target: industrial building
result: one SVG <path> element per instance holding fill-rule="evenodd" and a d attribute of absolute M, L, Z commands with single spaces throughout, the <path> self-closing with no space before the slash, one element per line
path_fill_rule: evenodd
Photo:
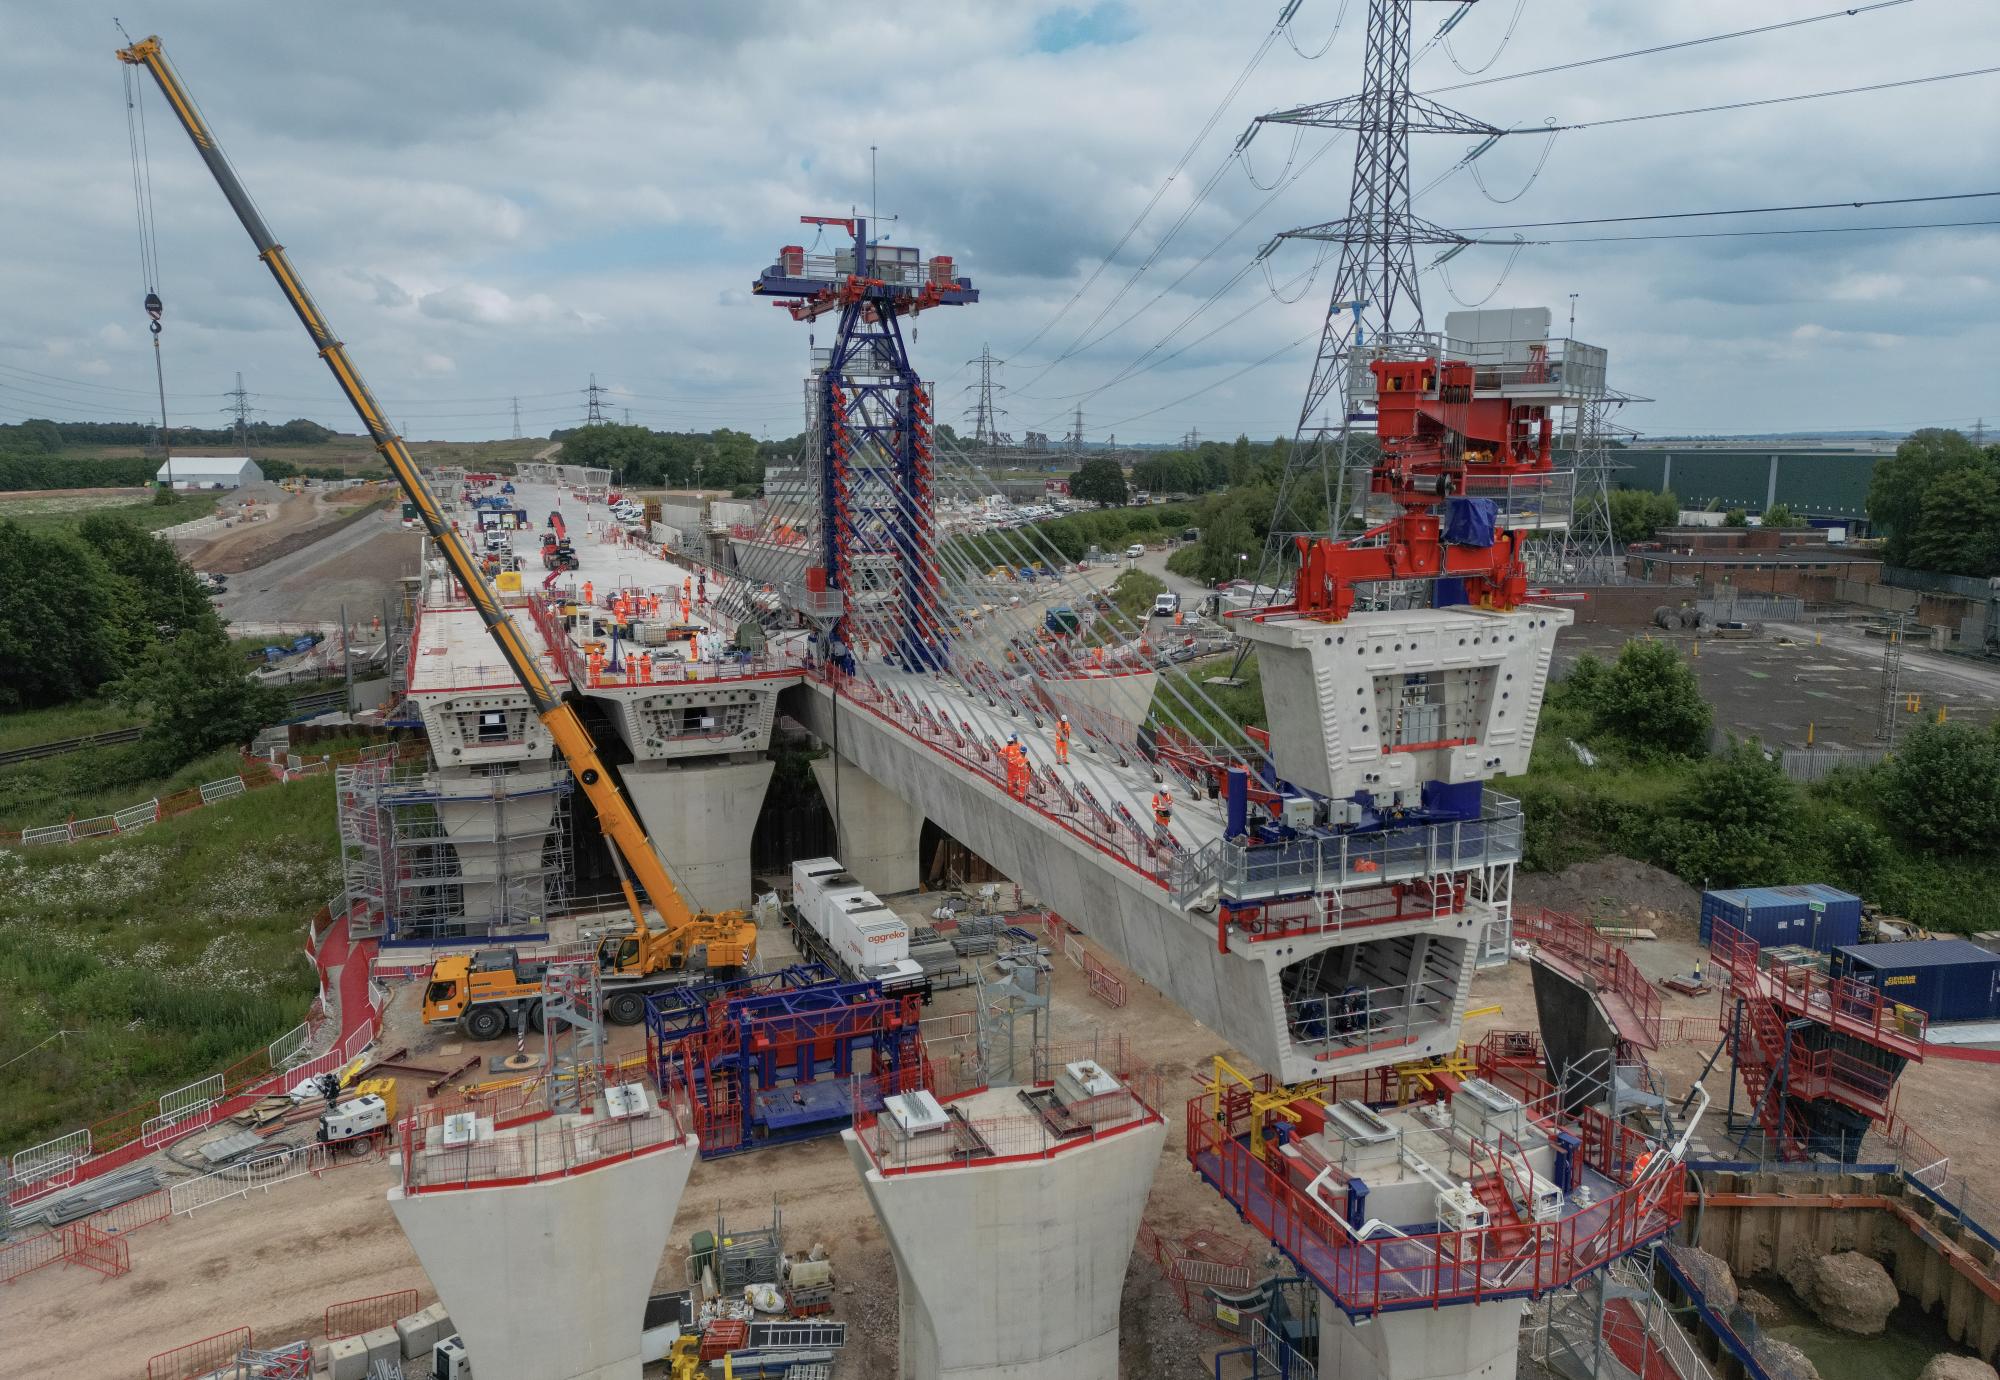
<path fill-rule="evenodd" d="M 177 456 L 162 464 L 156 474 L 156 482 L 181 490 L 235 489 L 264 482 L 265 477 L 260 466 L 250 457 Z"/>

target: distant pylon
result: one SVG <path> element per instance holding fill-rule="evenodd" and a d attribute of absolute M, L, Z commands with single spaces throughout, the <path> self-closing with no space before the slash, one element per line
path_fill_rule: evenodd
<path fill-rule="evenodd" d="M 602 399 L 610 390 L 597 384 L 594 373 L 590 377 L 586 391 L 587 397 L 587 407 L 586 426 L 602 425 L 606 420 L 603 413 Z"/>
<path fill-rule="evenodd" d="M 1005 444 L 1007 439 L 1000 429 L 998 419 L 1007 413 L 996 406 L 994 394 L 1005 391 L 1005 386 L 994 381 L 993 373 L 996 366 L 1002 366 L 1005 362 L 992 357 L 989 346 L 983 345 L 980 356 L 966 363 L 979 365 L 980 378 L 966 390 L 974 393 L 973 401 L 965 415 L 972 428 L 974 445 L 982 449 L 991 450 Z"/>
<path fill-rule="evenodd" d="M 1083 449 L 1084 443 L 1083 412 L 1080 404 L 1075 411 L 1073 424 L 1070 434 L 1066 439 L 1067 447 L 1073 452 L 1080 453 Z"/>
<path fill-rule="evenodd" d="M 512 439 L 522 439 L 520 416 L 519 399 L 515 396 L 512 400 Z"/>
<path fill-rule="evenodd" d="M 235 374 L 236 387 L 224 395 L 232 401 L 222 410 L 234 418 L 233 432 L 236 446 L 247 454 L 247 428 L 252 410 L 249 405 L 251 396 L 244 388 L 243 377 L 240 371 Z"/>
<path fill-rule="evenodd" d="M 1403 330 L 1422 332 L 1424 321 L 1416 261 L 1416 246 L 1464 246 L 1472 241 L 1411 213 L 1409 140 L 1412 134 L 1451 134 L 1496 140 L 1506 131 L 1460 113 L 1409 89 L 1413 0 L 1371 0 L 1361 94 L 1275 112 L 1256 123 L 1352 131 L 1357 141 L 1346 214 L 1338 219 L 1282 233 L 1265 248 L 1267 254 L 1283 239 L 1302 239 L 1339 245 L 1339 259 L 1313 370 L 1279 488 L 1265 560 L 1282 551 L 1302 522 L 1321 516 L 1332 531 L 1340 531 L 1352 424 L 1373 420 L 1347 405 L 1350 356 L 1370 341 Z M 1319 480 L 1321 510 L 1299 509 L 1314 478 Z"/>

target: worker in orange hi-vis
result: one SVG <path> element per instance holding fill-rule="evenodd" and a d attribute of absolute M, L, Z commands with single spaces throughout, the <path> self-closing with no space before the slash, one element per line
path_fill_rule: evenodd
<path fill-rule="evenodd" d="M 589 682 L 592 687 L 598 686 L 601 682 L 604 663 L 602 651 L 594 647 L 590 651 L 588 657 L 588 670 Z"/>
<path fill-rule="evenodd" d="M 1153 794 L 1151 804 L 1156 824 L 1163 829 L 1170 826 L 1172 814 L 1172 799 L 1171 792 L 1165 785 L 1161 785 Z"/>
<path fill-rule="evenodd" d="M 679 615 L 681 623 L 688 623 L 691 619 L 691 608 L 687 597 L 683 596 L 679 602 Z"/>
<path fill-rule="evenodd" d="M 1055 746 L 1057 764 L 1066 764 L 1068 760 L 1071 735 L 1071 727 L 1066 715 L 1059 717 L 1055 735 Z"/>
<path fill-rule="evenodd" d="M 585 605 L 594 605 L 594 582 L 586 580 L 584 584 L 583 593 L 583 597 Z"/>
<path fill-rule="evenodd" d="M 653 655 L 649 653 L 642 653 L 639 658 L 640 664 L 640 680 L 642 684 L 652 683 L 653 677 Z"/>

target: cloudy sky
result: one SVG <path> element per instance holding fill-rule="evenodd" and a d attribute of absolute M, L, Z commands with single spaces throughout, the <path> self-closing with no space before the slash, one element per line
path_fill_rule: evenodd
<path fill-rule="evenodd" d="M 1007 427 L 1064 433 L 1078 404 L 1091 440 L 1289 433 L 1312 358 L 1333 275 L 1300 243 L 1241 274 L 1273 232 L 1343 214 L 1353 148 L 1344 135 L 1265 128 L 1244 163 L 1225 164 L 1255 114 L 1350 93 L 1358 86 L 1367 0 L 1307 0 L 1095 283 L 1073 300 L 1154 196 L 1269 33 L 1281 0 L 815 4 L 773 0 L 619 6 L 548 0 L 306 6 L 142 1 L 119 9 L 134 35 L 158 32 L 244 180 L 395 421 L 414 438 L 507 436 L 512 398 L 530 435 L 579 421 L 593 372 L 619 415 L 660 428 L 796 433 L 808 330 L 747 290 L 781 245 L 814 240 L 798 215 L 869 207 L 871 144 L 879 148 L 878 204 L 893 241 L 955 256 L 984 300 L 920 318 L 914 352 L 955 420 L 982 343 L 1005 360 Z M 1430 324 L 1464 301 L 1577 310 L 1577 336 L 1610 348 L 1614 383 L 1655 400 L 1626 419 L 1651 434 L 1959 424 L 2000 416 L 2000 226 L 1955 229 L 1534 246 L 1519 253 L 1480 246 L 1422 279 Z M 121 72 L 109 15 L 89 6 L 0 1 L 0 418 L 141 419 L 153 407 Z M 1417 212 L 1447 227 L 2000 190 L 2000 73 L 1900 89 L 1583 129 L 1545 139 L 1511 138 L 1420 196 Z M 2000 7 L 1987 0 L 1907 0 L 1760 36 L 1442 93 L 1437 98 L 1503 127 L 1597 121 L 2000 66 Z M 220 195 L 147 83 L 170 413 L 176 422 L 211 422 L 240 369 L 262 416 L 355 427 Z M 1831 0 L 1483 0 L 1413 71 L 1419 91 L 1831 12 Z M 1996 199 L 1523 232 L 1538 237 L 2000 219 Z M 1413 152 L 1415 186 L 1450 170 L 1474 141 L 1434 136 Z M 1420 43 L 1453 9 L 1418 6 Z"/>

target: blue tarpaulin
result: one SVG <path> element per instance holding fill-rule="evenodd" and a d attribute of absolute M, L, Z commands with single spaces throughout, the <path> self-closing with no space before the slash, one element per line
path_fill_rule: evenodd
<path fill-rule="evenodd" d="M 1443 538 L 1449 543 L 1462 546 L 1488 548 L 1495 543 L 1496 507 L 1493 499 L 1453 498 L 1447 501 Z"/>

